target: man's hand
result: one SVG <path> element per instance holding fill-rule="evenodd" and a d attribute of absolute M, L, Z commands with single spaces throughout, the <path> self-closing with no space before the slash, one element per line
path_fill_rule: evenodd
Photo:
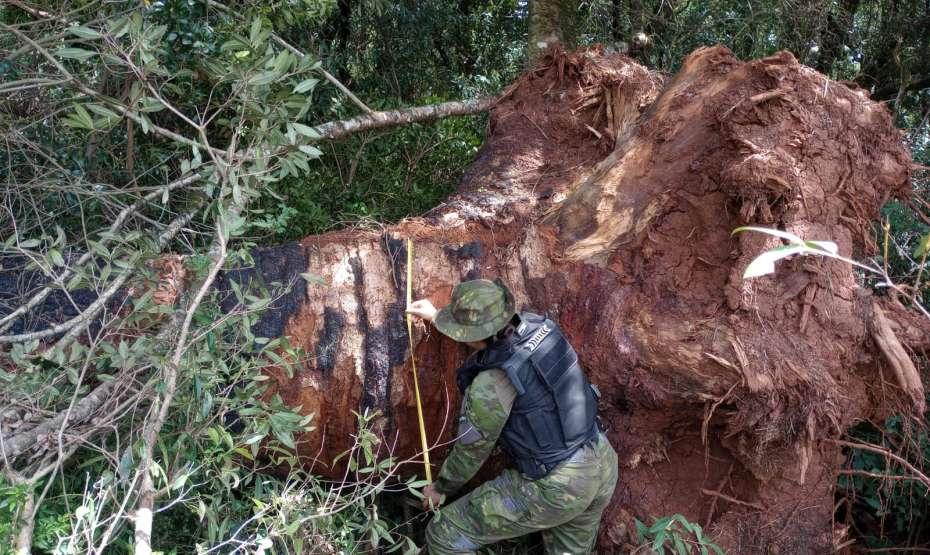
<path fill-rule="evenodd" d="M 423 504 L 423 509 L 427 511 L 437 508 L 444 502 L 445 495 L 438 492 L 435 488 L 433 484 L 428 484 L 423 490 L 424 497 L 422 502 Z"/>
<path fill-rule="evenodd" d="M 406 312 L 414 316 L 416 316 L 426 321 L 430 322 L 434 321 L 437 311 L 437 310 L 429 299 L 422 299 L 411 303 L 407 308 Z"/>

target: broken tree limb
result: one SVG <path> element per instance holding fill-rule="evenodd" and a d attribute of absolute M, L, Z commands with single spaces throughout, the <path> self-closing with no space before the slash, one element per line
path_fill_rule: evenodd
<path fill-rule="evenodd" d="M 496 98 L 485 98 L 461 101 L 453 101 L 442 103 L 389 111 L 375 112 L 349 119 L 325 123 L 315 127 L 322 139 L 336 140 L 358 132 L 414 123 L 419 123 L 452 116 L 471 115 L 487 111 L 493 107 Z"/>
<path fill-rule="evenodd" d="M 108 234 L 99 238 L 99 245 L 106 246 L 111 240 L 112 234 L 119 230 L 127 219 L 143 207 L 147 202 L 159 197 L 165 193 L 192 184 L 201 178 L 200 174 L 195 174 L 182 177 L 149 193 L 131 205 L 123 209 L 114 219 L 111 225 L 107 230 Z M 54 289 L 51 285 L 47 285 L 31 298 L 27 302 L 11 312 L 0 318 L 0 334 L 10 328 L 16 319 L 44 301 Z M 75 262 L 67 268 L 58 276 L 52 280 L 55 285 L 61 287 L 70 279 L 74 272 L 74 268 L 86 264 L 93 256 L 93 250 L 88 250 Z"/>
<path fill-rule="evenodd" d="M 154 483 L 150 469 L 155 452 L 154 448 L 159 434 L 167 419 L 168 412 L 175 397 L 182 357 L 188 346 L 188 338 L 195 313 L 203 300 L 210 291 L 227 257 L 227 238 L 224 230 L 219 226 L 209 251 L 214 263 L 184 311 L 178 311 L 175 315 L 183 314 L 183 320 L 176 338 L 172 356 L 164 371 L 164 393 L 157 396 L 151 408 L 142 433 L 143 440 L 139 463 L 136 474 L 140 479 L 137 505 L 134 513 L 135 529 L 134 533 L 135 547 L 134 553 L 141 555 L 150 555 L 152 551 L 151 540 L 155 495 Z M 237 215 L 242 211 L 242 206 L 232 206 L 229 212 Z"/>
<path fill-rule="evenodd" d="M 8 438 L 0 438 L 0 459 L 6 467 L 17 457 L 43 443 L 44 439 L 54 434 L 57 430 L 66 428 L 76 423 L 85 421 L 100 407 L 109 399 L 116 381 L 108 381 L 100 384 L 85 397 L 76 403 L 73 408 L 68 411 L 62 411 L 57 415 L 24 432 L 15 434 Z"/>

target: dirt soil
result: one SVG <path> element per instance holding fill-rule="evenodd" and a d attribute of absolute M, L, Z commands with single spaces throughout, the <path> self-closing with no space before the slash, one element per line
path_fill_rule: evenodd
<path fill-rule="evenodd" d="M 550 313 L 566 330 L 590 376 L 604 394 L 601 410 L 621 459 L 620 483 L 598 539 L 603 552 L 628 550 L 633 520 L 680 513 L 706 527 L 732 553 L 825 553 L 847 539 L 833 527 L 833 486 L 846 457 L 831 441 L 857 421 L 898 411 L 920 414 L 924 391 L 904 349 L 926 349 L 930 327 L 888 297 L 875 297 L 845 263 L 803 257 L 780 263 L 774 276 L 750 280 L 740 278 L 750 260 L 779 241 L 760 234 L 730 234 L 741 225 L 777 227 L 807 238 L 836 241 L 843 255 L 860 258 L 876 252 L 871 228 L 883 202 L 909 196 L 912 162 L 887 109 L 863 92 L 832 81 L 785 54 L 743 63 L 722 46 L 691 53 L 676 76 L 666 80 L 622 56 L 593 50 L 574 53 L 552 52 L 510 87 L 490 115 L 487 143 L 462 178 L 458 192 L 428 214 L 381 230 L 345 230 L 258 252 L 258 267 L 226 279 L 266 277 L 283 282 L 306 270 L 323 278 L 327 285 L 309 285 L 282 299 L 258 324 L 267 335 L 284 333 L 306 353 L 292 379 L 273 369 L 279 394 L 288 402 L 316 415 L 317 429 L 301 439 L 301 453 L 316 472 L 342 476 L 331 460 L 350 446 L 356 422 L 350 411 L 379 411 L 384 454 L 414 458 L 418 440 L 405 324 L 406 236 L 416 240 L 415 292 L 441 306 L 461 279 L 501 277 L 511 285 L 521 307 Z M 453 375 L 467 351 L 434 331 L 421 327 L 416 332 L 416 353 L 434 462 L 441 465 L 459 402 Z M 887 316 L 888 325 L 876 325 L 876 310 Z M 899 341 L 901 352 L 878 348 Z"/>

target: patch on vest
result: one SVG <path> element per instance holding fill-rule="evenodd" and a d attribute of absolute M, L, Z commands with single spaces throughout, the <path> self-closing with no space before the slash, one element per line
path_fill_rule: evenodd
<path fill-rule="evenodd" d="M 544 340 L 553 329 L 546 324 L 544 324 L 541 328 L 534 333 L 532 337 L 528 340 L 527 345 L 527 349 L 531 352 L 535 351 L 538 347 L 540 343 Z"/>

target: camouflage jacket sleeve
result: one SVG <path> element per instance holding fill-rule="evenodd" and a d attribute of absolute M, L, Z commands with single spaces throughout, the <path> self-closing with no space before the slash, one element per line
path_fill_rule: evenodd
<path fill-rule="evenodd" d="M 436 490 L 444 494 L 452 494 L 473 477 L 492 451 L 509 416 L 516 392 L 503 370 L 494 369 L 480 372 L 466 391 L 458 426 L 457 439 L 435 482 Z"/>

